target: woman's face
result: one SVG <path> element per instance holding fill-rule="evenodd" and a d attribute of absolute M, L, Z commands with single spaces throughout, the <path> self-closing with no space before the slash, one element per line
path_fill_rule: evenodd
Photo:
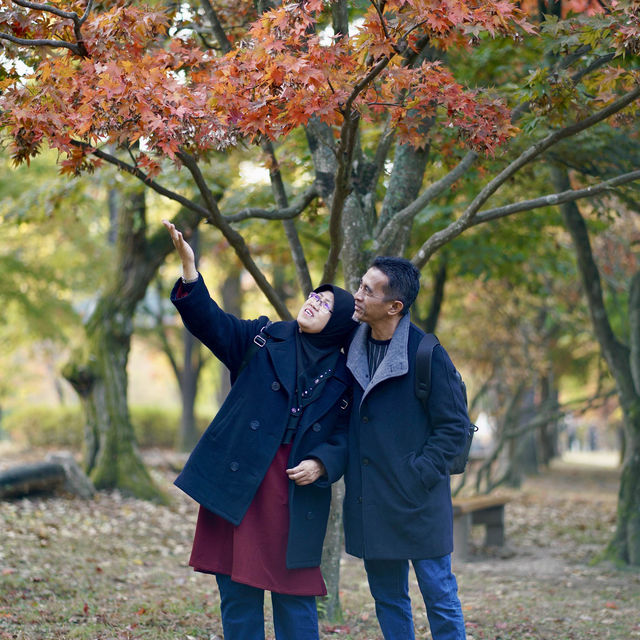
<path fill-rule="evenodd" d="M 312 292 L 301 308 L 296 319 L 302 332 L 309 333 L 319 333 L 325 328 L 329 321 L 333 309 L 334 301 L 334 294 L 330 291 L 323 291 L 319 293 Z"/>

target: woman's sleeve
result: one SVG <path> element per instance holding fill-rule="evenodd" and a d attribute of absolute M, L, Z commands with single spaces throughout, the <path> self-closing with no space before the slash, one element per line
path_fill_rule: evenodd
<path fill-rule="evenodd" d="M 337 410 L 339 414 L 336 425 L 327 440 L 313 448 L 306 457 L 319 459 L 325 467 L 326 475 L 318 479 L 314 484 L 320 487 L 327 487 L 341 478 L 345 471 L 347 459 L 348 433 L 348 426 L 351 408 L 350 404 L 350 393 L 342 395 Z"/>
<path fill-rule="evenodd" d="M 268 318 L 263 316 L 255 320 L 243 320 L 223 311 L 211 297 L 201 275 L 195 283 L 183 283 L 182 279 L 178 279 L 171 293 L 171 300 L 180 314 L 186 328 L 207 347 L 211 350 L 214 354 L 230 371 L 233 379 L 236 375 L 248 347 L 253 339 L 268 322 Z"/>

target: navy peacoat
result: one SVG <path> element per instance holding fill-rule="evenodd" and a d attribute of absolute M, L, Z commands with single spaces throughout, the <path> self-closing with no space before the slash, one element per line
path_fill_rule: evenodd
<path fill-rule="evenodd" d="M 368 325 L 361 325 L 352 342 L 348 356 L 348 366 L 355 378 L 352 413 L 350 422 L 348 460 L 345 476 L 344 522 L 346 549 L 349 554 L 367 559 L 423 559 L 451 554 L 453 547 L 452 508 L 448 467 L 451 460 L 461 451 L 464 444 L 468 415 L 460 386 L 456 380 L 454 367 L 444 348 L 437 346 L 433 353 L 428 415 L 414 391 L 415 354 L 423 332 L 412 324 L 407 314 L 401 320 L 392 338 L 386 356 L 370 381 L 367 360 Z"/>
<path fill-rule="evenodd" d="M 187 296 L 177 298 L 178 282 L 170 295 L 188 330 L 214 353 L 230 370 L 232 387 L 223 405 L 195 447 L 175 484 L 201 505 L 236 525 L 242 520 L 281 443 L 293 402 L 296 362 L 295 333 L 298 329 L 296 322 L 275 322 L 265 329 L 268 339 L 265 346 L 257 351 L 243 370 L 238 373 L 245 354 L 255 337 L 269 321 L 264 316 L 254 320 L 242 320 L 225 313 L 211 298 L 201 275 Z M 288 463 L 290 468 L 307 458 L 318 458 L 323 464 L 328 474 L 311 485 L 299 486 L 289 480 L 289 509 L 290 519 L 286 558 L 288 569 L 319 566 L 331 499 L 331 484 L 342 476 L 346 462 L 346 446 L 352 379 L 346 367 L 346 358 L 341 354 L 334 374 L 326 383 L 320 398 L 305 408 L 293 441 Z"/>

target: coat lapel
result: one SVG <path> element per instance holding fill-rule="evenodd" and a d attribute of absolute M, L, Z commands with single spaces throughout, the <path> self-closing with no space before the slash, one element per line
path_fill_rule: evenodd
<path fill-rule="evenodd" d="M 334 374 L 327 382 L 320 397 L 306 407 L 303 413 L 299 428 L 298 429 L 300 437 L 312 424 L 322 418 L 336 403 L 345 390 L 348 384 L 340 377 Z M 350 402 L 346 398 L 344 402 Z M 346 410 L 347 406 L 342 410 Z"/>
<path fill-rule="evenodd" d="M 369 326 L 363 322 L 358 328 L 352 340 L 348 353 L 347 362 L 347 366 L 360 386 L 365 390 L 369 383 L 369 376 L 367 352 L 367 343 Z"/>
<path fill-rule="evenodd" d="M 274 369 L 281 385 L 283 385 L 290 398 L 293 394 L 295 389 L 296 362 L 295 332 L 297 325 L 295 322 L 277 322 L 269 326 L 265 332 L 273 338 L 273 340 L 267 340 L 266 348 L 269 354 Z"/>
<path fill-rule="evenodd" d="M 361 403 L 374 387 L 386 379 L 403 375 L 409 371 L 409 365 L 407 351 L 410 322 L 410 317 L 408 313 L 400 321 L 392 337 L 387 353 L 374 374 L 373 378 L 369 379 L 367 351 L 367 343 L 369 328 L 364 322 L 357 330 L 349 350 L 347 365 L 357 382 L 364 390 Z"/>

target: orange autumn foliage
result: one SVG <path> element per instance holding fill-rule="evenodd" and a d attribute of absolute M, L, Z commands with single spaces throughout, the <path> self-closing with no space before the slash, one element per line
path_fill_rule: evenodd
<path fill-rule="evenodd" d="M 1 126 L 10 143 L 15 162 L 29 161 L 45 143 L 61 152 L 63 171 L 76 172 L 91 168 L 99 161 L 90 155 L 91 148 L 108 143 L 136 151 L 136 164 L 152 176 L 159 171 L 162 157 L 174 159 L 182 148 L 196 155 L 234 144 L 238 139 L 281 138 L 315 117 L 338 129 L 348 116 L 372 121 L 388 113 L 399 141 L 421 146 L 425 144 L 422 122 L 437 114 L 440 125 L 456 130 L 461 144 L 490 155 L 515 133 L 506 104 L 495 94 L 461 86 L 441 61 L 407 66 L 406 59 L 426 41 L 437 48 L 470 47 L 480 37 L 517 37 L 534 31 L 518 3 L 511 0 L 390 0 L 382 5 L 372 2 L 350 37 L 332 37 L 321 31 L 331 6 L 321 0 L 288 3 L 257 17 L 250 2 L 223 2 L 218 9 L 221 20 L 235 20 L 226 56 L 202 45 L 177 16 L 120 1 L 102 3 L 100 11 L 90 12 L 78 30 L 70 18 L 16 5 L 12 0 L 0 0 L 0 29 L 18 38 L 74 41 L 80 32 L 83 56 L 66 49 L 45 48 L 30 75 L 9 74 L 0 85 Z M 51 5 L 62 11 L 83 15 L 85 3 L 58 1 Z M 637 24 L 620 26 L 619 34 L 626 42 L 637 35 Z"/>

